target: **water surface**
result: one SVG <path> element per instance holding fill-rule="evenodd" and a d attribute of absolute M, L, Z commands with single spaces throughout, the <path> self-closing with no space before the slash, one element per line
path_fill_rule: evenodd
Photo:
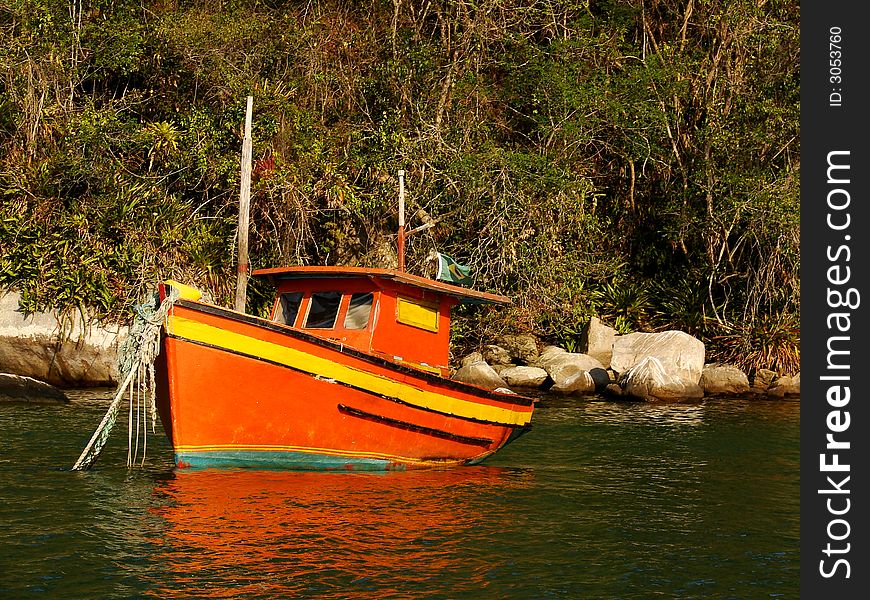
<path fill-rule="evenodd" d="M 0 405 L 0 595 L 11 597 L 119 598 L 152 597 L 280 598 L 798 598 L 799 532 L 799 401 L 728 399 L 670 405 L 544 398 L 535 414 L 533 430 L 480 466 L 438 471 L 394 473 L 305 473 L 254 471 L 176 471 L 162 431 L 150 436 L 144 468 L 126 469 L 127 425 L 119 422 L 102 457 L 90 473 L 69 471 L 104 413 L 111 391 L 79 393 L 69 406 Z"/>

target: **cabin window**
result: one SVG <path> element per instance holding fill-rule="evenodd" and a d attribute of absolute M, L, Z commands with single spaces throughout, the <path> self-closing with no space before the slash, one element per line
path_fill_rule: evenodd
<path fill-rule="evenodd" d="M 349 329 L 365 329 L 368 323 L 371 312 L 373 301 L 373 293 L 370 292 L 366 293 L 356 293 L 351 296 L 347 312 L 344 321 L 344 328 Z"/>
<path fill-rule="evenodd" d="M 311 294 L 308 311 L 304 326 L 306 328 L 311 328 L 328 329 L 334 327 L 340 303 L 342 297 L 340 292 L 316 292 Z"/>
<path fill-rule="evenodd" d="M 303 296 L 302 292 L 283 293 L 280 298 L 280 305 L 275 317 L 275 321 L 292 326 L 295 322 Z"/>
<path fill-rule="evenodd" d="M 428 331 L 433 332 L 437 332 L 439 328 L 439 313 L 437 303 L 430 302 L 402 297 L 397 297 L 397 312 L 396 317 L 398 322 Z"/>

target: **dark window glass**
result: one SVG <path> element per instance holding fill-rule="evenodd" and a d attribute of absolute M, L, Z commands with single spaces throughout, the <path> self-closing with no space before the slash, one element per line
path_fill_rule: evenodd
<path fill-rule="evenodd" d="M 303 294 L 300 292 L 286 293 L 281 295 L 279 308 L 274 321 L 292 326 L 295 322 Z"/>
<path fill-rule="evenodd" d="M 364 329 L 367 325 L 371 312 L 373 300 L 373 293 L 356 293 L 351 296 L 347 313 L 344 320 L 344 328 L 349 329 Z"/>
<path fill-rule="evenodd" d="M 341 292 L 318 292 L 311 295 L 309 307 L 304 327 L 309 328 L 322 328 L 326 329 L 334 327 L 337 314 L 341 298 Z"/>

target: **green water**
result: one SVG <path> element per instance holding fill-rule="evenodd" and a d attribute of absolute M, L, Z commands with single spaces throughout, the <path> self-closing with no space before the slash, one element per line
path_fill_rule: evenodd
<path fill-rule="evenodd" d="M 0 405 L 0 597 L 126 598 L 147 597 L 292 598 L 798 598 L 799 549 L 799 402 L 730 399 L 671 405 L 544 399 L 536 413 L 534 430 L 481 466 L 433 472 L 383 474 L 175 471 L 162 431 L 150 438 L 145 468 L 126 469 L 126 424 L 119 424 L 103 456 L 90 473 L 68 472 L 105 411 L 107 394 L 81 394 L 70 406 Z"/>

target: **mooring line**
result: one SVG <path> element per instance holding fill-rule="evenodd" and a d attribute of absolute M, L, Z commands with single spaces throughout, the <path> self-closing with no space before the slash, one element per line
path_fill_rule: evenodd
<path fill-rule="evenodd" d="M 175 288 L 167 287 L 169 293 L 155 311 L 156 299 L 151 306 L 137 306 L 136 315 L 127 340 L 122 345 L 119 370 L 124 378 L 106 413 L 72 470 L 87 470 L 95 463 L 107 441 L 110 432 L 116 421 L 124 393 L 129 391 L 128 442 L 127 465 L 132 467 L 138 457 L 140 429 L 144 435 L 141 464 L 144 465 L 147 444 L 148 402 L 151 401 L 152 431 L 156 432 L 156 381 L 154 369 L 154 362 L 159 352 L 160 333 L 167 315 L 180 295 Z M 133 440 L 133 413 L 135 409 L 136 415 L 136 435 L 135 446 Z"/>

